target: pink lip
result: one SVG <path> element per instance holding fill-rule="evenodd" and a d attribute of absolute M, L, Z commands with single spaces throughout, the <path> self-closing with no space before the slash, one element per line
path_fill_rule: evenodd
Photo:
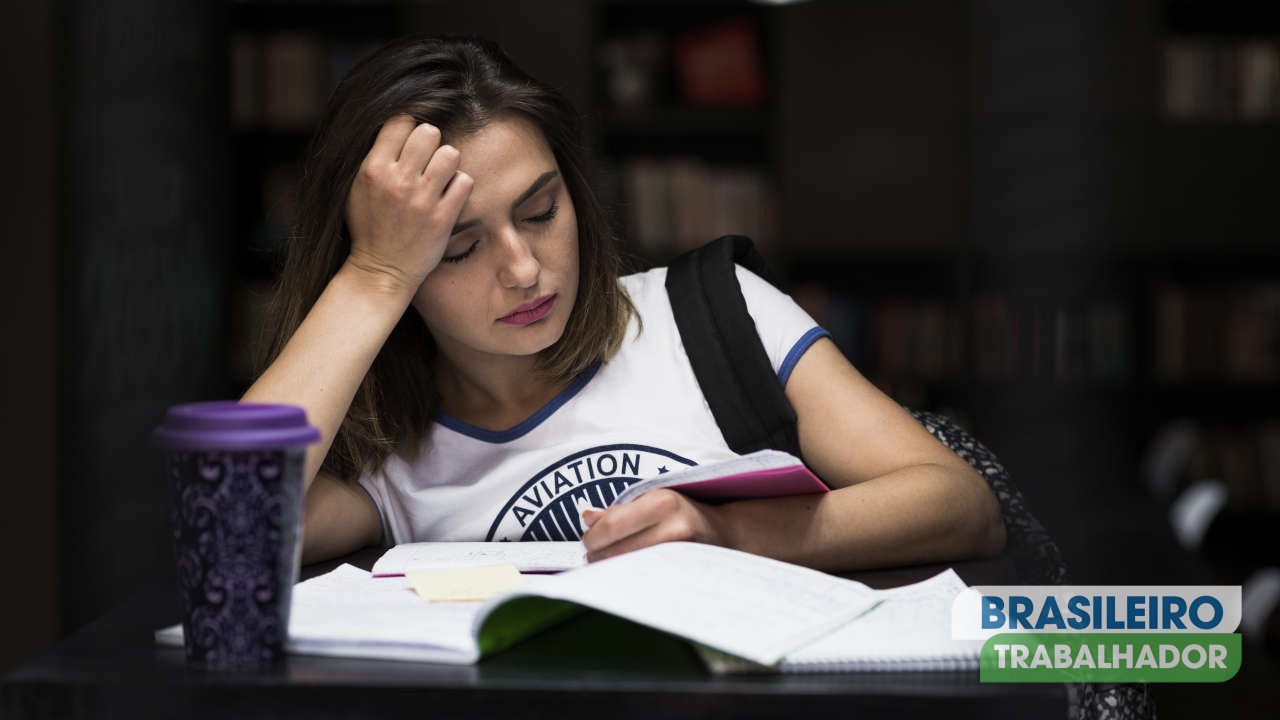
<path fill-rule="evenodd" d="M 538 298 L 531 302 L 519 306 L 508 314 L 498 319 L 499 322 L 520 325 L 526 325 L 545 317 L 553 308 L 557 295 L 552 294 Z"/>

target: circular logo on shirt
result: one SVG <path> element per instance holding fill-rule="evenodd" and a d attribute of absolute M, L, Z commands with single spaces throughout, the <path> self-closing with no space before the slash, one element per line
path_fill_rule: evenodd
<path fill-rule="evenodd" d="M 584 532 L 580 517 L 580 509 L 588 507 L 604 508 L 611 504 L 622 490 L 644 478 L 657 476 L 681 467 L 694 466 L 696 462 L 660 448 L 633 444 L 619 444 L 595 447 L 575 453 L 552 464 L 525 483 L 503 507 L 491 527 L 486 541 L 525 541 L 578 540 Z"/>

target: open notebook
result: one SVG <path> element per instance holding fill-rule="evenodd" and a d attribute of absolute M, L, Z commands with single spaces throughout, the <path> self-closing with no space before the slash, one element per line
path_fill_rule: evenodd
<path fill-rule="evenodd" d="M 652 546 L 555 575 L 528 576 L 525 586 L 482 602 L 429 603 L 416 595 L 404 577 L 377 578 L 349 565 L 295 586 L 286 648 L 293 653 L 413 660 L 461 664 L 472 663 L 587 609 L 599 610 L 763 665 L 773 665 L 789 652 L 814 641 L 875 605 L 874 592 L 861 584 L 806 568 L 717 546 L 679 542 Z M 181 641 L 180 625 L 157 632 L 159 642 L 173 644 Z"/>
<path fill-rule="evenodd" d="M 715 673 L 771 672 L 800 673 L 833 672 L 970 670 L 979 668 L 979 653 L 983 642 L 974 640 L 952 640 L 951 635 L 951 611 L 954 600 L 967 587 L 954 571 L 949 569 L 922 582 L 897 588 L 874 591 L 880 602 L 870 611 L 820 639 L 789 654 L 775 667 L 757 665 L 703 646 L 696 646 L 706 665 Z"/>
<path fill-rule="evenodd" d="M 729 671 L 769 668 L 784 671 L 966 667 L 976 651 L 949 639 L 951 599 L 965 586 L 951 571 L 924 583 L 889 591 L 874 591 L 862 584 L 798 566 L 719 547 L 690 543 L 665 543 L 555 575 L 528 577 L 525 586 L 482 602 L 429 603 L 417 596 L 404 577 L 373 578 L 371 574 L 348 565 L 297 585 L 294 591 L 287 649 L 294 653 L 464 664 L 472 663 L 579 613 L 594 609 L 687 639 L 703 650 L 712 670 Z M 157 631 L 159 643 L 181 644 L 180 625 Z"/>

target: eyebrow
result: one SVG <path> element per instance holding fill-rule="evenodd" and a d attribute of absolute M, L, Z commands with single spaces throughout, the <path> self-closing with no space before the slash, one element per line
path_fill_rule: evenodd
<path fill-rule="evenodd" d="M 542 188 L 559 175 L 558 171 L 553 170 L 542 173 L 514 202 L 511 206 L 513 210 L 521 205 Z M 451 237 L 460 233 L 478 224 L 478 220 L 471 220 L 455 225 L 451 233 Z"/>

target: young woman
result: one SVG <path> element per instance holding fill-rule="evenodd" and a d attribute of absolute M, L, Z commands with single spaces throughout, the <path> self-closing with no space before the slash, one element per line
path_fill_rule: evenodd
<path fill-rule="evenodd" d="M 825 495 L 704 505 L 669 490 L 650 491 L 631 504 L 607 506 L 618 491 L 636 479 L 732 456 L 698 388 L 673 322 L 661 268 L 620 278 L 615 242 L 586 178 L 576 115 L 557 92 L 522 73 L 492 44 L 470 39 L 410 39 L 388 45 L 359 64 L 337 87 L 309 151 L 301 189 L 301 223 L 290 242 L 279 288 L 269 363 L 243 400 L 300 404 L 323 438 L 307 452 L 303 558 L 310 563 L 374 544 L 426 540 L 583 539 L 591 561 L 672 539 L 714 543 L 824 569 L 845 569 L 997 554 L 1003 548 L 1004 528 L 996 501 L 982 478 L 857 372 L 792 299 L 741 268 L 737 273 L 753 317 L 795 412 L 805 462 L 836 490 Z"/>

